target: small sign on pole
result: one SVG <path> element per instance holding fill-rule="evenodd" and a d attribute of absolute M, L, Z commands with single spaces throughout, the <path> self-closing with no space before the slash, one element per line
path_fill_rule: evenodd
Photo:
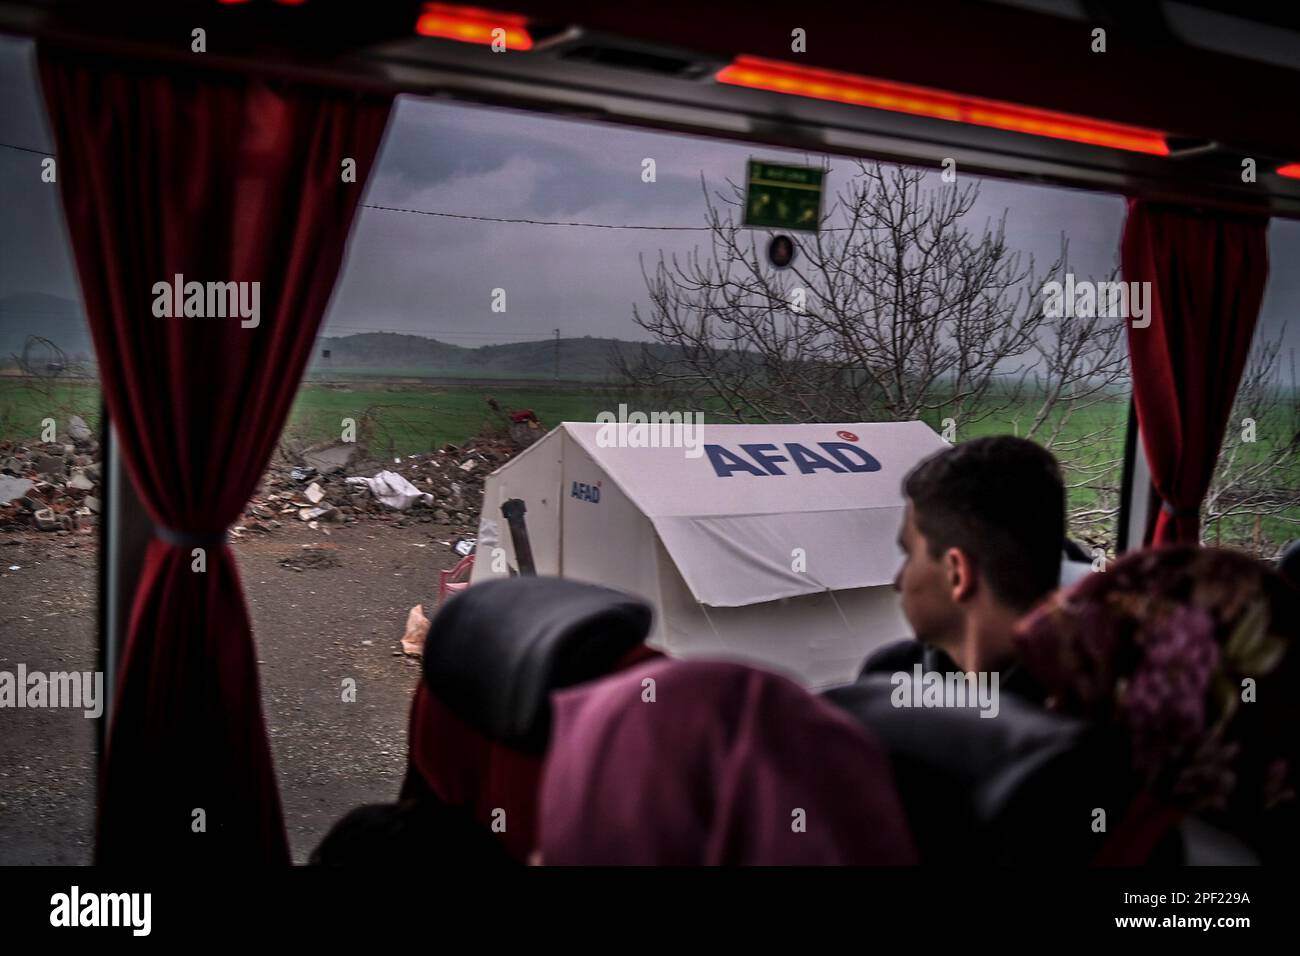
<path fill-rule="evenodd" d="M 783 164 L 750 159 L 748 166 L 744 225 L 749 227 L 772 228 L 795 231 L 818 232 L 821 218 L 824 170 L 816 167 Z"/>

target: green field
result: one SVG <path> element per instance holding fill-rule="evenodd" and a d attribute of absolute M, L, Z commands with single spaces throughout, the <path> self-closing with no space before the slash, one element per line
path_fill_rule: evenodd
<path fill-rule="evenodd" d="M 306 383 L 325 381 L 374 382 L 411 380 L 417 382 L 463 379 L 467 382 L 480 381 L 487 379 L 501 381 L 537 382 L 548 386 L 555 381 L 554 371 L 538 371 L 494 370 L 487 373 L 476 369 L 431 370 L 421 366 L 351 366 L 314 370 L 306 376 Z M 580 382 L 598 385 L 605 377 L 598 373 L 566 372 L 564 374 L 564 382 Z"/>
<path fill-rule="evenodd" d="M 358 383 L 305 383 L 297 396 L 285 434 L 308 444 L 339 438 L 343 418 L 356 419 L 359 437 L 375 457 L 423 453 L 449 442 L 458 443 L 502 421 L 485 403 L 491 395 L 504 410 L 532 409 L 547 428 L 563 421 L 592 421 L 601 410 L 616 410 L 620 401 L 632 408 L 652 409 L 664 404 L 651 396 L 637 396 L 600 386 L 524 384 L 499 388 L 491 386 Z M 1054 450 L 1067 465 L 1073 533 L 1083 541 L 1110 549 L 1113 539 L 1124 431 L 1128 410 L 1127 396 L 1120 395 L 1075 414 L 1062 429 Z M 99 389 L 95 383 L 60 383 L 39 389 L 19 379 L 0 379 L 0 437 L 29 441 L 39 438 L 42 420 L 53 416 L 62 428 L 70 414 L 79 414 L 94 427 L 99 421 Z M 1207 532 L 1210 538 L 1272 555 L 1280 545 L 1300 535 L 1300 462 L 1293 457 L 1275 479 L 1280 494 L 1291 494 L 1296 504 L 1280 517 L 1233 516 Z M 971 423 L 956 422 L 958 440 L 990 434 L 1025 434 L 1032 423 L 1036 403 L 1019 402 Z M 1240 447 L 1246 462 L 1267 454 L 1271 437 L 1285 433 L 1284 423 L 1259 422 L 1259 444 Z M 943 412 L 926 417 L 928 425 L 942 433 Z M 1046 440 L 1052 422 L 1034 436 Z M 1230 428 L 1225 445 L 1238 439 Z"/>

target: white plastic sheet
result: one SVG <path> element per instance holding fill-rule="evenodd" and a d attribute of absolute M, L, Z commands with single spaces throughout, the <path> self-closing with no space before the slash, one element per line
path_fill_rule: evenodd
<path fill-rule="evenodd" d="M 365 485 L 377 499 L 386 505 L 397 510 L 407 510 L 417 499 L 432 503 L 433 495 L 421 491 L 399 474 L 389 471 L 381 471 L 373 477 L 351 477 L 346 479 L 348 484 Z"/>

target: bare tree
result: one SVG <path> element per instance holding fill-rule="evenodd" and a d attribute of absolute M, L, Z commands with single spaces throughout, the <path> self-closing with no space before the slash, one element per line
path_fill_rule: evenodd
<path fill-rule="evenodd" d="M 1272 557 L 1286 541 L 1300 536 L 1300 412 L 1300 393 L 1297 389 L 1295 362 L 1291 355 L 1289 388 L 1280 376 L 1281 348 L 1285 333 L 1285 325 L 1275 338 L 1255 343 L 1239 386 L 1212 482 L 1203 506 L 1202 541 L 1244 548 L 1264 557 Z"/>
<path fill-rule="evenodd" d="M 1032 256 L 1009 248 L 1005 234 L 1006 212 L 995 222 L 971 223 L 978 185 L 929 187 L 919 170 L 862 162 L 828 211 L 819 232 L 804 239 L 792 267 L 778 271 L 769 267 L 758 243 L 767 238 L 738 224 L 744 194 L 733 185 L 730 195 L 705 193 L 710 247 L 642 266 L 650 307 L 634 309 L 634 319 L 657 342 L 621 368 L 630 385 L 649 388 L 716 418 L 738 421 L 866 421 L 923 419 L 940 428 L 950 418 L 959 436 L 1011 430 L 1054 448 L 1067 467 L 1071 484 L 1080 488 L 1076 532 L 1095 544 L 1104 540 L 1117 505 L 1118 434 L 1123 422 L 1117 387 L 1127 379 L 1121 317 L 1047 317 L 1039 294 L 1045 284 L 1068 272 L 1068 247 L 1063 238 L 1056 259 L 1039 270 Z"/>

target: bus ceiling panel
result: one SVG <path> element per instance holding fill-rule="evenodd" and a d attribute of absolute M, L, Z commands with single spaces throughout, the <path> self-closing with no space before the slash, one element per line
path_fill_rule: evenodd
<path fill-rule="evenodd" d="M 483 47 L 418 38 L 387 44 L 370 52 L 368 59 L 381 65 L 394 85 L 411 92 L 693 134 L 712 135 L 799 150 L 861 156 L 938 168 L 951 157 L 963 171 L 1193 204 L 1213 208 L 1300 218 L 1300 181 L 1272 174 L 1283 158 L 1256 154 L 1257 180 L 1243 182 L 1241 156 L 1212 143 L 1187 143 L 1171 138 L 1174 151 L 1170 156 L 1156 156 L 973 125 L 717 83 L 689 68 L 676 75 L 564 55 L 567 50 L 610 46 L 607 37 L 588 43 L 573 37 L 547 55 L 495 55 Z M 649 55 L 677 70 L 684 58 L 669 49 L 653 48 Z"/>
<path fill-rule="evenodd" d="M 1300 73 L 1182 46 L 1172 34 L 1126 16 L 1123 4 L 1090 5 L 1091 15 L 1109 29 L 1107 53 L 1072 52 L 1086 23 L 999 3 L 840 4 L 803 0 L 781 23 L 745 4 L 666 1 L 651 6 L 516 0 L 491 5 L 516 12 L 532 49 L 495 53 L 486 46 L 415 35 L 421 3 L 367 5 L 307 3 L 292 6 L 261 0 L 232 4 L 203 0 L 125 7 L 74 0 L 0 0 L 0 28 L 93 47 L 121 58 L 157 57 L 198 64 L 185 41 L 196 15 L 211 26 L 206 67 L 301 76 L 362 88 L 376 87 L 537 109 L 808 150 L 861 155 L 936 167 L 949 157 L 967 171 L 1230 209 L 1300 218 L 1300 181 L 1273 174 L 1278 165 L 1300 161 L 1300 124 L 1285 122 L 1300 94 Z M 716 75 L 740 54 L 852 73 L 854 77 L 920 84 L 937 93 L 973 95 L 1110 122 L 1138 123 L 1167 136 L 1172 155 L 1153 155 L 717 82 Z M 807 54 L 790 53 L 791 29 L 807 30 Z M 1242 159 L 1256 162 L 1256 182 L 1242 182 Z"/>
<path fill-rule="evenodd" d="M 431 8 L 518 25 L 535 46 L 527 54 L 555 58 L 554 42 L 581 30 L 584 36 L 618 38 L 621 43 L 568 53 L 622 68 L 673 69 L 673 55 L 658 59 L 653 49 L 690 51 L 676 67 L 688 71 L 693 63 L 727 63 L 742 54 L 1166 131 L 1193 141 L 1219 142 L 1300 162 L 1300 124 L 1289 122 L 1300 95 L 1300 61 L 1287 68 L 1273 58 L 1248 58 L 1242 44 L 1206 46 L 1205 33 L 1229 31 L 1245 41 L 1264 30 L 1271 50 L 1287 50 L 1290 37 L 1300 49 L 1300 32 L 1291 21 L 1237 3 L 1228 19 L 1207 2 L 1139 3 L 1094 0 L 1081 4 L 1086 17 L 1052 15 L 1034 4 L 953 0 L 901 3 L 896 0 L 804 0 L 794 5 L 760 7 L 747 0 L 659 0 L 644 5 L 603 0 L 493 0 L 485 4 L 423 4 L 415 0 L 374 3 L 321 0 L 288 3 L 271 0 L 138 0 L 129 4 L 106 4 L 98 0 L 0 0 L 0 29 L 139 47 L 151 43 L 162 56 L 186 50 L 191 28 L 204 25 L 212 52 L 248 55 L 250 65 L 307 61 L 347 72 L 349 57 L 368 48 L 412 37 Z M 1093 30 L 1105 30 L 1105 51 L 1097 51 Z"/>
<path fill-rule="evenodd" d="M 507 7 L 540 23 L 577 25 L 601 33 L 690 49 L 721 60 L 746 54 L 935 88 L 1146 127 L 1165 129 L 1196 139 L 1247 144 L 1262 132 L 1286 154 L 1300 153 L 1300 127 L 1287 121 L 1300 94 L 1300 61 L 1287 68 L 1191 44 L 1169 24 L 1161 3 L 1085 3 L 1086 19 L 1062 18 L 1011 4 L 950 0 L 904 3 L 893 0 L 801 0 L 800 4 L 760 10 L 740 0 L 661 0 L 652 4 L 614 4 L 591 0 L 515 0 Z M 804 30 L 805 50 L 792 52 L 792 31 Z M 1094 29 L 1105 29 L 1105 52 L 1094 51 Z M 1236 18 L 1247 25 L 1252 17 L 1247 4 L 1237 4 Z"/>

